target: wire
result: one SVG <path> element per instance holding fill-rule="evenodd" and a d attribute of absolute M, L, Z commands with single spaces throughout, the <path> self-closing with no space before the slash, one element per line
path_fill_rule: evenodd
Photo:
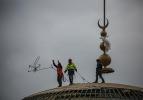
<path fill-rule="evenodd" d="M 83 81 L 86 81 L 87 83 L 91 83 L 88 81 L 77 71 L 77 73 Z"/>
<path fill-rule="evenodd" d="M 63 77 L 63 82 L 69 81 L 64 75 Z"/>

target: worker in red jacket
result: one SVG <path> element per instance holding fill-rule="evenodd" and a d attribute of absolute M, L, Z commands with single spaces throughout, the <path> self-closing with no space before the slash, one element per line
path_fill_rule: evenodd
<path fill-rule="evenodd" d="M 56 65 L 53 59 L 52 61 L 54 66 L 56 67 L 57 71 L 57 79 L 59 86 L 57 87 L 61 87 L 62 85 L 62 81 L 63 75 L 62 66 L 60 62 L 59 61 L 58 59 L 58 64 Z"/>

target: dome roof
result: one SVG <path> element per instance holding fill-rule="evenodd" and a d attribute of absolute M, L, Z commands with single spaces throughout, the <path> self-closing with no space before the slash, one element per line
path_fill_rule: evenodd
<path fill-rule="evenodd" d="M 141 88 L 133 86 L 125 85 L 121 84 L 107 83 L 77 83 L 72 85 L 60 87 L 44 91 L 37 93 L 34 94 L 24 98 L 23 100 L 80 100 L 78 99 L 87 100 L 87 99 L 94 100 L 96 97 L 97 99 L 98 100 L 102 100 L 106 98 L 106 100 L 111 100 L 111 98 L 114 98 L 114 100 L 120 100 L 124 99 L 129 100 L 133 99 L 142 100 L 143 98 L 143 88 Z"/>

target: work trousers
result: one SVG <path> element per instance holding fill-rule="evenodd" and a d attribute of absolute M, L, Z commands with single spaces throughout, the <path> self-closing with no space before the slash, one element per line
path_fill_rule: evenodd
<path fill-rule="evenodd" d="M 69 79 L 70 83 L 70 85 L 73 84 L 73 80 L 74 70 L 68 70 Z"/>
<path fill-rule="evenodd" d="M 95 82 L 98 83 L 98 75 L 102 81 L 103 84 L 105 82 L 103 77 L 102 76 L 102 72 L 96 72 L 96 78 Z"/>
<path fill-rule="evenodd" d="M 64 77 L 60 76 L 57 76 L 57 80 L 60 88 L 62 85 L 62 78 Z"/>

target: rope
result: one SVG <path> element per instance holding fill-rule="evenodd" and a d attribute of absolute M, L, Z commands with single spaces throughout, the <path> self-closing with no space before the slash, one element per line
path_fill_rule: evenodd
<path fill-rule="evenodd" d="M 77 71 L 77 73 L 83 81 L 86 81 L 87 83 L 91 83 L 88 81 Z"/>
<path fill-rule="evenodd" d="M 38 69 L 36 68 L 35 70 L 33 67 L 33 70 L 27 72 L 33 72 L 31 71 L 36 72 L 42 70 L 48 69 L 52 69 L 56 71 L 56 70 L 53 66 L 51 63 L 51 67 Z M 83 81 L 86 81 L 87 83 L 91 83 L 88 81 L 77 71 L 77 73 Z M 62 81 L 63 79 L 63 82 L 69 81 L 64 75 Z"/>
<path fill-rule="evenodd" d="M 63 82 L 69 81 L 64 75 L 63 77 Z"/>

